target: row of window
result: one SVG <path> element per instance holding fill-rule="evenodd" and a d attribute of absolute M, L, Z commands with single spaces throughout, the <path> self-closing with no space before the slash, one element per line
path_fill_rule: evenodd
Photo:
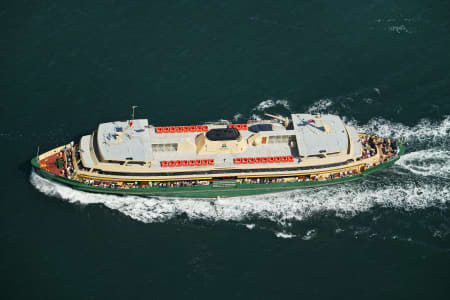
<path fill-rule="evenodd" d="M 176 143 L 169 143 L 167 144 L 152 144 L 152 151 L 155 152 L 162 152 L 177 151 L 178 149 L 178 144 Z"/>
<path fill-rule="evenodd" d="M 283 143 L 288 143 L 291 141 L 295 140 L 295 136 L 293 135 L 279 135 L 275 136 L 269 136 L 268 143 L 268 144 Z"/>

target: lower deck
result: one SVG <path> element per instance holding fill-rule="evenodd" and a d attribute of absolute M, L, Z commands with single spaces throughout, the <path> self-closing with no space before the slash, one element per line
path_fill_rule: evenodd
<path fill-rule="evenodd" d="M 226 197 L 277 192 L 300 188 L 333 184 L 360 179 L 369 174 L 393 164 L 403 154 L 405 149 L 404 145 L 400 145 L 398 151 L 395 155 L 383 156 L 382 160 L 370 164 L 365 161 L 347 168 L 340 168 L 319 172 L 307 172 L 300 174 L 277 175 L 269 174 L 262 176 L 247 176 L 240 178 L 238 176 L 213 178 L 201 178 L 177 180 L 173 179 L 163 181 L 142 179 L 138 180 L 125 180 L 121 178 L 79 177 L 74 172 L 71 156 L 71 150 L 63 146 L 53 150 L 40 160 L 36 158 L 32 160 L 32 164 L 38 173 L 48 178 L 84 191 L 104 193 L 183 197 Z M 56 163 L 59 158 L 64 158 L 64 165 L 59 169 Z"/>
<path fill-rule="evenodd" d="M 33 159 L 32 163 L 37 173 L 44 177 L 82 191 L 109 194 L 173 197 L 207 198 L 228 197 L 265 194 L 292 190 L 297 189 L 322 186 L 343 183 L 361 179 L 368 175 L 390 166 L 394 164 L 404 152 L 404 146 L 401 145 L 399 155 L 374 167 L 367 169 L 356 175 L 331 178 L 324 180 L 315 179 L 307 180 L 298 179 L 294 181 L 286 182 L 279 182 L 275 181 L 254 183 L 246 181 L 228 180 L 215 181 L 208 184 L 195 184 L 190 186 L 172 185 L 145 185 L 130 183 L 122 187 L 107 185 L 86 184 L 86 183 L 53 174 L 40 168 L 37 160 Z"/>

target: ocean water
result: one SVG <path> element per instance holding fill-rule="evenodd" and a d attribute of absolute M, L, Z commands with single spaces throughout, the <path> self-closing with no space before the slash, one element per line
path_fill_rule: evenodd
<path fill-rule="evenodd" d="M 450 3 L 446 1 L 318 1 L 307 3 L 296 1 L 94 1 L 18 1 L 0 4 L 0 139 L 2 159 L 0 211 L 0 299 L 416 299 L 449 299 L 450 293 Z M 128 119 L 133 105 L 138 105 L 136 117 L 148 118 L 154 125 L 193 124 L 203 121 L 229 120 L 235 122 L 261 118 L 265 112 L 287 115 L 294 112 L 315 112 L 321 100 L 324 111 L 338 114 L 362 131 L 406 140 L 407 152 L 394 166 L 358 182 L 258 196 L 217 199 L 149 198 L 84 193 L 43 179 L 32 172 L 28 162 L 36 153 L 38 144 L 42 152 L 90 132 L 101 122 Z"/>

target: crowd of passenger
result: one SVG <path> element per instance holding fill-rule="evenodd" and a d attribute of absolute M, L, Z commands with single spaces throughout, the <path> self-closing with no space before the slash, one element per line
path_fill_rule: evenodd
<path fill-rule="evenodd" d="M 385 155 L 390 155 L 395 154 L 397 153 L 399 149 L 398 144 L 396 141 L 392 141 L 389 139 L 385 138 L 381 144 L 383 153 Z"/>
<path fill-rule="evenodd" d="M 201 185 L 207 185 L 211 183 L 208 181 L 201 181 L 197 180 L 187 181 L 178 181 L 144 182 L 140 182 L 136 181 L 132 182 L 109 182 L 99 181 L 91 179 L 83 179 L 83 183 L 91 186 L 95 186 L 105 188 L 119 188 L 128 189 L 141 188 L 164 187 L 183 187 Z"/>
<path fill-rule="evenodd" d="M 214 184 L 214 180 L 196 180 L 174 181 L 144 182 L 140 182 L 136 181 L 132 182 L 107 182 L 90 179 L 83 179 L 82 182 L 88 185 L 104 188 L 134 189 L 137 188 L 145 188 L 160 187 L 158 188 L 177 187 L 204 186 Z M 297 182 L 320 181 L 324 181 L 332 179 L 342 178 L 360 174 L 361 170 L 354 168 L 339 172 L 322 174 L 315 174 L 281 178 L 274 178 L 268 177 L 254 178 L 236 179 L 235 184 L 263 184 L 278 183 Z"/>
<path fill-rule="evenodd" d="M 74 168 L 72 158 L 72 153 L 74 145 L 74 144 L 73 140 L 68 148 L 66 145 L 63 149 L 64 156 L 65 160 L 65 176 L 70 179 L 71 179 L 74 173 Z"/>
<path fill-rule="evenodd" d="M 361 138 L 362 148 L 363 146 L 362 153 L 362 158 L 369 158 L 376 155 L 377 153 L 377 149 L 376 145 L 377 143 L 378 137 L 372 136 L 364 136 Z"/>
<path fill-rule="evenodd" d="M 363 147 L 362 152 L 362 156 L 358 160 L 372 157 L 378 154 L 377 153 L 378 145 L 381 150 L 382 156 L 389 156 L 382 159 L 385 161 L 389 160 L 389 158 L 398 153 L 399 149 L 398 142 L 387 138 L 382 138 L 375 136 L 361 136 L 361 142 Z"/>

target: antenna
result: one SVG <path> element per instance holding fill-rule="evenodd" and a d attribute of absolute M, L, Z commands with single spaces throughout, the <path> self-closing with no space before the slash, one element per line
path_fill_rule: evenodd
<path fill-rule="evenodd" d="M 322 101 L 324 100 L 320 99 L 318 104 L 317 111 L 317 116 L 320 117 L 321 117 L 321 109 Z"/>
<path fill-rule="evenodd" d="M 135 108 L 139 107 L 134 105 L 132 107 L 132 111 L 131 120 L 134 120 L 135 112 Z"/>
<path fill-rule="evenodd" d="M 324 133 L 329 134 L 330 132 L 330 125 L 327 124 L 322 120 L 321 115 L 321 106 L 323 102 L 323 99 L 320 99 L 317 108 L 317 112 L 316 119 L 318 119 L 321 123 L 322 124 Z"/>

